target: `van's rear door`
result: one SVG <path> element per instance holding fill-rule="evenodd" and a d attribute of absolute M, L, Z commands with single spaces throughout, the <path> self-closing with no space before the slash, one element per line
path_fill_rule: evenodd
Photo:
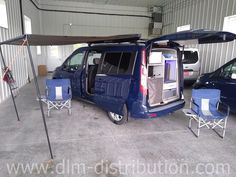
<path fill-rule="evenodd" d="M 97 105 L 106 110 L 123 116 L 123 108 L 128 98 L 131 82 L 134 65 L 136 56 L 136 52 L 132 51 L 118 52 L 111 51 L 113 52 L 108 52 L 104 54 L 104 57 L 102 61 L 99 66 L 98 72 L 95 79 L 94 101 Z"/>
<path fill-rule="evenodd" d="M 179 32 L 162 36 L 157 38 L 152 39 L 148 41 L 147 40 L 147 44 L 155 43 L 168 42 L 174 42 L 181 45 L 197 44 L 201 44 L 220 43 L 229 42 L 235 40 L 236 38 L 236 34 L 230 33 L 231 32 L 218 31 L 198 30 L 190 30 L 192 31 L 187 31 Z"/>

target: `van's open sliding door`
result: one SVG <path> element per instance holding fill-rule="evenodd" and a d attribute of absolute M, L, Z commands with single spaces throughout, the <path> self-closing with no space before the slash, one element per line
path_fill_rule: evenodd
<path fill-rule="evenodd" d="M 95 80 L 95 86 L 94 101 L 97 105 L 106 110 L 123 116 L 123 108 L 125 105 L 129 95 L 130 88 L 132 75 L 136 56 L 136 52 L 130 51 L 121 52 L 117 51 L 113 51 L 111 52 L 106 52 L 104 56 L 103 60 L 100 64 L 98 70 Z"/>
<path fill-rule="evenodd" d="M 123 107 L 125 104 L 128 97 L 131 80 L 130 76 L 122 77 L 122 78 L 114 76 L 110 76 L 101 74 L 98 74 L 95 79 L 95 90 L 94 99 L 95 103 L 105 110 L 116 113 L 116 114 L 123 115 Z"/>

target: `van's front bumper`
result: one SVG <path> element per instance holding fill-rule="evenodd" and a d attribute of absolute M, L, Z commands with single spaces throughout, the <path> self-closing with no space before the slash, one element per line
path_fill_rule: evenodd
<path fill-rule="evenodd" d="M 168 104 L 166 105 L 159 106 L 154 108 L 149 108 L 143 105 L 137 104 L 133 104 L 132 110 L 131 113 L 131 117 L 136 118 L 155 118 L 166 115 L 168 114 L 176 111 L 183 108 L 185 104 L 184 98 L 180 100 L 176 101 Z"/>

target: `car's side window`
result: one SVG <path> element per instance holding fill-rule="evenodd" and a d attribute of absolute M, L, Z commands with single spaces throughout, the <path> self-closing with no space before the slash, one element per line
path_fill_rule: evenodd
<path fill-rule="evenodd" d="M 235 61 L 231 69 L 231 79 L 232 79 L 236 80 L 236 63 Z"/>
<path fill-rule="evenodd" d="M 80 52 L 74 55 L 66 61 L 65 66 L 66 69 L 72 71 L 78 70 L 81 66 L 82 65 L 85 53 L 86 52 Z"/>
<path fill-rule="evenodd" d="M 236 62 L 235 62 L 233 63 L 232 63 L 223 68 L 222 68 L 221 72 L 219 76 L 220 76 L 220 78 L 228 79 L 232 78 L 232 74 L 233 76 L 236 75 Z"/>

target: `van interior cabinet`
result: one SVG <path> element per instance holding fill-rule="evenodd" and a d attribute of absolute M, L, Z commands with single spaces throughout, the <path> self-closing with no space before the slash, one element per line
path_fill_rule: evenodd
<path fill-rule="evenodd" d="M 148 101 L 150 106 L 154 106 L 166 104 L 177 99 L 178 99 L 179 95 L 178 92 L 179 88 L 178 77 L 178 67 L 177 56 L 176 51 L 169 49 L 159 49 L 154 51 L 150 54 L 148 66 Z"/>

